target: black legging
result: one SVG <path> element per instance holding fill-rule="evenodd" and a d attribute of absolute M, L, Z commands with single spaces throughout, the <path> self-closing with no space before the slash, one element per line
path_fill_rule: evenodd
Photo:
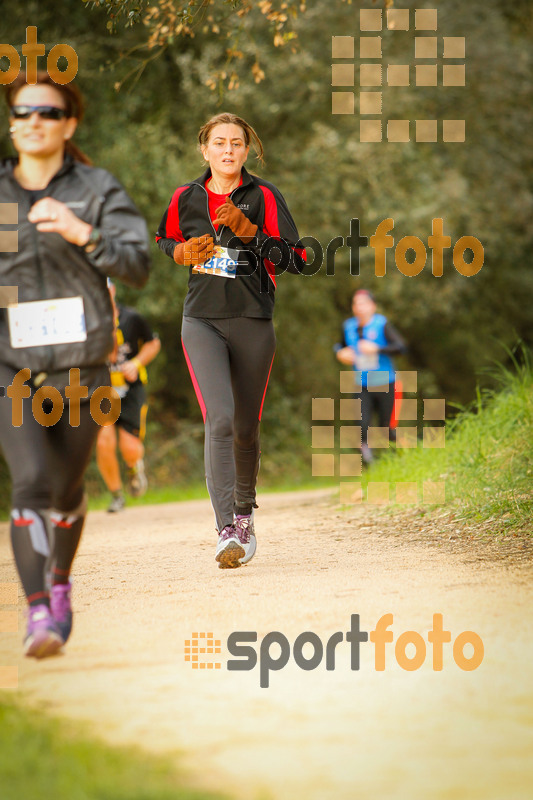
<path fill-rule="evenodd" d="M 183 317 L 182 341 L 190 372 L 206 425 L 205 438 L 205 466 L 207 486 L 215 513 L 218 531 L 233 522 L 234 506 L 242 512 L 255 505 L 255 490 L 260 458 L 259 429 L 262 406 L 275 350 L 275 337 L 272 320 L 246 317 L 211 319 Z"/>
<path fill-rule="evenodd" d="M 51 555 L 52 581 L 66 582 L 82 531 L 85 514 L 83 478 L 99 428 L 91 415 L 89 402 L 80 403 L 80 423 L 78 427 L 70 427 L 68 407 L 66 403 L 62 416 L 54 426 L 44 427 L 34 417 L 32 407 L 33 389 L 31 396 L 23 399 L 23 421 L 20 427 L 12 425 L 12 400 L 7 395 L 6 388 L 12 381 L 17 371 L 0 363 L 0 386 L 5 388 L 0 398 L 0 445 L 12 477 L 12 506 L 11 537 L 16 564 L 28 599 L 32 603 L 47 602 L 45 566 Z M 55 534 L 51 553 L 48 539 L 48 524 Z M 47 518 L 50 511 L 50 524 Z"/>
<path fill-rule="evenodd" d="M 368 429 L 371 423 L 373 410 L 376 409 L 378 416 L 378 426 L 389 428 L 389 439 L 395 441 L 395 429 L 389 427 L 394 406 L 394 398 L 395 382 L 389 384 L 387 392 L 379 391 L 370 391 L 366 388 L 363 388 L 354 396 L 361 399 L 362 443 L 367 444 Z"/>

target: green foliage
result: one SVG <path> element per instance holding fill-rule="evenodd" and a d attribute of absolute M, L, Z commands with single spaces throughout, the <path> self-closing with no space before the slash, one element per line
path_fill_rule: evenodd
<path fill-rule="evenodd" d="M 110 32 L 116 32 L 118 23 L 123 22 L 126 29 L 142 21 L 143 15 L 146 11 L 148 6 L 147 0 L 140 0 L 140 2 L 129 0 L 82 0 L 88 7 L 95 8 L 104 8 L 110 18 L 106 25 L 106 29 Z"/>
<path fill-rule="evenodd" d="M 445 449 L 398 450 L 381 459 L 367 472 L 365 481 L 383 481 L 396 482 L 432 480 L 445 482 L 446 501 L 450 508 L 457 510 L 457 517 L 490 523 L 492 533 L 516 531 L 533 533 L 533 496 L 531 489 L 533 478 L 533 367 L 527 349 L 522 347 L 516 355 L 509 351 L 509 358 L 513 364 L 512 370 L 500 364 L 491 370 L 499 390 L 478 389 L 476 398 L 468 408 L 462 410 L 447 427 Z"/>
<path fill-rule="evenodd" d="M 475 277 L 465 279 L 452 267 L 451 249 L 445 251 L 444 278 L 433 278 L 429 263 L 416 279 L 401 275 L 389 250 L 386 277 L 375 278 L 372 249 L 361 249 L 361 278 L 350 275 L 348 247 L 336 251 L 335 275 L 326 276 L 324 267 L 313 277 L 282 275 L 278 282 L 275 323 L 279 342 L 263 417 L 263 475 L 290 479 L 308 472 L 311 397 L 338 395 L 338 366 L 330 347 L 338 339 L 341 320 L 350 314 L 350 294 L 359 284 L 375 289 L 381 308 L 409 342 L 408 360 L 397 365 L 418 371 L 421 394 L 467 404 L 474 395 L 477 373 L 499 355 L 496 339 L 509 345 L 519 338 L 532 347 L 533 272 L 531 268 L 532 150 L 525 134 L 531 130 L 532 87 L 531 4 L 501 0 L 449 1 L 438 5 L 439 35 L 466 36 L 466 87 L 382 87 L 385 119 L 466 118 L 466 143 L 361 144 L 358 140 L 358 116 L 331 114 L 331 35 L 358 35 L 359 3 L 316 1 L 285 23 L 297 34 L 298 46 L 274 47 L 271 23 L 258 5 L 239 17 L 239 5 L 218 2 L 212 6 L 228 18 L 217 34 L 211 25 L 196 25 L 193 36 L 180 36 L 160 47 L 147 48 L 147 26 L 141 23 L 125 28 L 123 14 L 112 37 L 106 30 L 110 3 L 92 4 L 67 0 L 42 0 L 9 7 L 10 30 L 2 38 L 20 48 L 27 24 L 37 24 L 40 42 L 69 42 L 79 54 L 79 83 L 87 98 L 87 114 L 75 137 L 97 165 L 108 168 L 122 180 L 148 221 L 153 235 L 176 186 L 199 175 L 204 168 L 196 143 L 197 130 L 212 114 L 228 109 L 249 119 L 265 143 L 266 165 L 263 169 L 249 158 L 248 167 L 280 187 L 303 236 L 314 236 L 325 247 L 336 236 L 348 237 L 351 217 L 360 218 L 362 235 L 371 236 L 382 219 L 393 217 L 395 243 L 408 234 L 427 242 L 433 218 L 444 218 L 444 231 L 454 242 L 463 235 L 475 235 L 485 247 L 485 265 Z M 162 337 L 163 351 L 150 369 L 149 451 L 176 440 L 161 468 L 161 481 L 181 480 L 191 468 L 194 480 L 201 475 L 201 439 L 187 434 L 202 422 L 179 343 L 181 310 L 187 286 L 186 270 L 176 267 L 153 243 L 153 277 L 142 294 L 119 286 L 119 300 L 138 306 Z M 394 63 L 414 65 L 414 30 L 401 32 L 382 29 L 383 54 Z M 143 16 L 148 3 L 114 3 Z M 251 70 L 257 62 L 265 72 L 265 78 L 257 84 Z M 228 90 L 233 67 L 227 59 L 243 66 Z M 11 151 L 6 136 L 0 143 L 0 155 Z M 212 90 L 212 75 L 227 72 Z M 7 131 L 6 111 L 1 110 L 0 127 Z M 411 16 L 418 3 L 408 0 Z"/>
<path fill-rule="evenodd" d="M 169 760 L 148 756 L 133 748 L 109 748 L 84 734 L 78 726 L 68 722 L 55 720 L 16 705 L 5 697 L 0 700 L 0 780 L 2 800 L 42 800 L 45 796 L 58 800 L 163 800 L 222 800 L 222 795 L 187 788 L 183 779 Z"/>
<path fill-rule="evenodd" d="M 221 48 L 225 55 L 225 68 L 214 70 L 209 79 L 210 87 L 215 88 L 218 83 L 232 88 L 238 85 L 240 76 L 247 70 L 256 83 L 261 83 L 265 74 L 259 64 L 257 52 L 253 64 L 246 64 L 239 44 L 242 34 L 251 28 L 268 32 L 270 42 L 277 48 L 292 43 L 292 52 L 297 35 L 292 25 L 298 14 L 306 11 L 306 4 L 300 0 L 261 0 L 255 4 L 247 0 L 149 0 L 81 0 L 91 9 L 105 9 L 109 18 L 105 28 L 111 33 L 116 34 L 120 32 L 122 25 L 127 28 L 139 23 L 144 23 L 143 44 L 148 50 L 160 50 L 177 43 L 181 44 L 183 39 L 208 35 L 220 40 Z"/>

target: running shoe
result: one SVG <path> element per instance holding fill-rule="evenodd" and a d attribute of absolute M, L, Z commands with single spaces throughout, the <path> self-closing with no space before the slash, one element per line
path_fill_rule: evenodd
<path fill-rule="evenodd" d="M 113 493 L 112 498 L 110 504 L 107 509 L 108 513 L 115 513 L 119 512 L 123 510 L 125 506 L 125 500 L 123 495 L 121 491 Z"/>
<path fill-rule="evenodd" d="M 60 632 L 63 642 L 67 641 L 71 633 L 72 627 L 71 588 L 71 582 L 65 584 L 55 584 L 51 587 L 50 596 L 50 608 L 52 616 Z"/>
<path fill-rule="evenodd" d="M 146 478 L 144 463 L 143 459 L 139 459 L 133 467 L 128 470 L 128 492 L 134 497 L 140 497 L 145 494 L 148 486 L 147 476 Z"/>
<path fill-rule="evenodd" d="M 40 604 L 29 608 L 27 633 L 24 642 L 24 654 L 29 657 L 42 658 L 53 655 L 60 649 L 63 644 L 63 640 L 61 634 L 57 625 L 51 614 L 49 607 L 43 604 Z"/>
<path fill-rule="evenodd" d="M 365 464 L 369 464 L 373 463 L 374 459 L 371 448 L 366 444 L 362 444 L 361 449 L 362 459 Z"/>
<path fill-rule="evenodd" d="M 255 554 L 256 550 L 256 538 L 254 524 L 254 510 L 252 509 L 251 513 L 246 515 L 234 514 L 234 526 L 239 540 L 245 552 L 244 558 L 239 559 L 240 564 L 245 564 L 251 560 Z"/>
<path fill-rule="evenodd" d="M 236 568 L 240 566 L 240 559 L 246 556 L 245 550 L 241 543 L 233 524 L 224 527 L 219 533 L 216 551 L 216 560 L 219 564 L 219 568 Z"/>

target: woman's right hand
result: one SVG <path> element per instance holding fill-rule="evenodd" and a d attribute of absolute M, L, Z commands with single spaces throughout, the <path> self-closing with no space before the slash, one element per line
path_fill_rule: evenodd
<path fill-rule="evenodd" d="M 343 364 L 347 366 L 353 366 L 356 361 L 356 354 L 352 347 L 345 347 L 337 351 L 336 356 L 339 361 Z"/>
<path fill-rule="evenodd" d="M 178 264 L 188 266 L 197 266 L 203 264 L 211 258 L 214 252 L 214 242 L 211 235 L 206 234 L 202 236 L 192 238 L 185 242 L 177 244 L 174 250 L 173 255 L 174 261 Z"/>
<path fill-rule="evenodd" d="M 36 225 L 37 229 L 42 232 L 55 232 L 62 236 L 66 241 L 81 247 L 86 244 L 93 227 L 79 218 L 74 213 L 66 204 L 51 197 L 44 197 L 33 204 L 28 215 L 28 220 Z"/>

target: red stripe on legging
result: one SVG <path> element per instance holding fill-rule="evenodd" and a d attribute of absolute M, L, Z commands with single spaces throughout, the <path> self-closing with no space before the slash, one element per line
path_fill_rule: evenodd
<path fill-rule="evenodd" d="M 35 520 L 32 518 L 28 518 L 20 517 L 18 518 L 12 518 L 13 523 L 17 527 L 23 527 L 32 525 Z"/>
<path fill-rule="evenodd" d="M 206 406 L 196 377 L 189 357 L 182 338 L 182 345 L 191 378 L 195 392 L 197 398 L 200 406 L 203 418 L 204 424 L 206 420 Z"/>
<path fill-rule="evenodd" d="M 267 378 L 260 408 L 258 417 L 259 421 L 261 420 L 264 402 L 270 376 L 275 354 L 274 355 L 272 359 Z"/>
<path fill-rule="evenodd" d="M 401 380 L 396 380 L 394 386 L 394 401 L 392 415 L 391 413 L 390 428 L 392 429 L 396 428 L 400 414 L 402 402 L 403 386 Z"/>
<path fill-rule="evenodd" d="M 49 593 L 45 591 L 41 591 L 27 596 L 27 599 L 29 603 L 33 602 L 40 599 L 48 599 L 49 597 Z"/>

